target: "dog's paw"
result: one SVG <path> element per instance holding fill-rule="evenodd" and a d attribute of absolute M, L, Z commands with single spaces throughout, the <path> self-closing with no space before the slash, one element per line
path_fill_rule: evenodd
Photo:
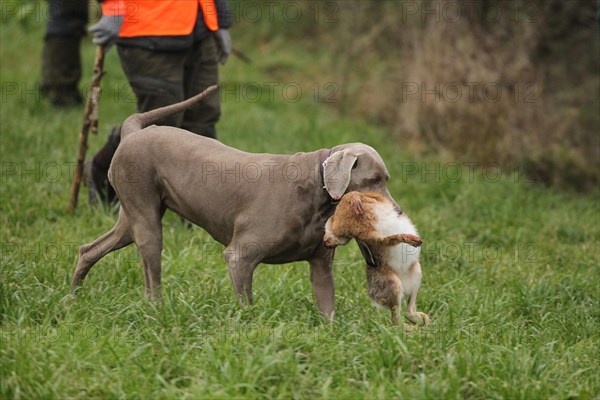
<path fill-rule="evenodd" d="M 427 314 L 420 312 L 416 312 L 412 314 L 406 314 L 407 319 L 413 323 L 415 324 L 422 325 L 427 325 L 431 322 L 430 318 Z"/>

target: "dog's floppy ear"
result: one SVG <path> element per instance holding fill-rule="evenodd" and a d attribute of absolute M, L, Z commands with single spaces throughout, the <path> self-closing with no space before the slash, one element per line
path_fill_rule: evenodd
<path fill-rule="evenodd" d="M 325 189 L 334 200 L 339 200 L 346 190 L 350 182 L 351 176 L 351 171 L 357 159 L 358 155 L 345 151 L 340 151 L 334 153 L 325 160 L 323 164 L 324 170 L 324 181 Z"/>

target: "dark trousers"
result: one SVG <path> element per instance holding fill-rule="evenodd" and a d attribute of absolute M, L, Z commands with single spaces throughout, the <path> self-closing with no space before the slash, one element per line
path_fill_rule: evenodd
<path fill-rule="evenodd" d="M 76 103 L 82 101 L 76 87 L 81 77 L 80 43 L 82 38 L 86 33 L 85 28 L 88 21 L 88 0 L 48 0 L 48 6 L 46 31 L 42 56 L 42 72 L 41 91 L 49 100 L 58 105 Z"/>
<path fill-rule="evenodd" d="M 48 17 L 46 28 L 45 38 L 52 37 L 63 37 L 67 36 L 76 37 L 82 37 L 87 34 L 85 28 L 88 22 L 88 12 L 89 0 L 48 0 L 48 9 L 47 13 Z"/>
<path fill-rule="evenodd" d="M 137 99 L 137 112 L 143 112 L 179 102 L 201 92 L 210 86 L 218 83 L 218 63 L 216 42 L 212 35 L 208 35 L 202 40 L 194 43 L 191 48 L 185 51 L 168 52 L 164 51 L 154 51 L 139 47 L 126 46 L 118 45 L 118 54 L 124 71 Z M 180 127 L 203 136 L 216 137 L 215 125 L 220 118 L 220 97 L 218 93 L 213 93 L 205 100 L 195 105 L 184 113 L 160 122 L 159 124 Z"/>
<path fill-rule="evenodd" d="M 189 50 L 176 52 L 154 51 L 139 47 L 118 45 L 117 48 L 122 67 L 137 99 L 137 112 L 144 112 L 181 101 L 203 91 L 207 87 L 218 83 L 218 63 L 216 43 L 212 34 L 202 40 L 195 42 Z M 216 124 L 220 117 L 220 95 L 217 91 L 185 112 L 171 117 L 156 124 L 179 127 L 204 136 L 216 138 Z M 107 143 L 94 158 L 96 168 L 107 171 L 120 140 L 120 125 L 112 129 Z"/>

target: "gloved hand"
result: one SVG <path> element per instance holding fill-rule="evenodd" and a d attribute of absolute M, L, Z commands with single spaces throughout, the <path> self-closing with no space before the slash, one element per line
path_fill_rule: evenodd
<path fill-rule="evenodd" d="M 107 50 L 113 45 L 119 34 L 124 17 L 123 15 L 116 15 L 114 16 L 104 15 L 100 18 L 99 22 L 89 27 L 89 31 L 94 35 L 93 39 L 93 43 L 97 45 L 104 45 Z"/>
<path fill-rule="evenodd" d="M 215 33 L 217 44 L 218 49 L 217 54 L 220 64 L 225 64 L 228 58 L 228 57 L 232 50 L 232 40 L 228 30 L 224 29 L 218 29 Z"/>

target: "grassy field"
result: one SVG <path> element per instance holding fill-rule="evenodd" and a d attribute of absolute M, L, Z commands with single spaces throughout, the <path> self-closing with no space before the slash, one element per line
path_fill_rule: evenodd
<path fill-rule="evenodd" d="M 0 24 L 2 85 L 1 120 L 1 170 L 0 370 L 2 399 L 63 398 L 415 398 L 598 398 L 600 391 L 599 205 L 597 192 L 583 196 L 532 187 L 522 175 L 497 176 L 497 168 L 439 163 L 433 158 L 423 160 L 403 151 L 402 142 L 391 142 L 389 132 L 337 114 L 326 105 L 327 82 L 312 83 L 309 79 L 283 81 L 269 97 L 266 84 L 273 81 L 272 72 L 284 66 L 302 71 L 310 55 L 275 40 L 266 47 L 245 46 L 254 62 L 250 67 L 234 59 L 223 69 L 224 93 L 223 119 L 218 128 L 222 142 L 248 151 L 282 153 L 307 151 L 351 141 L 366 142 L 380 151 L 391 173 L 390 190 L 418 227 L 425 242 L 422 261 L 424 277 L 418 305 L 432 317 L 432 325 L 408 335 L 390 325 L 388 313 L 373 308 L 367 295 L 363 260 L 355 243 L 338 250 L 335 263 L 336 321 L 329 325 L 319 315 L 312 298 L 307 263 L 259 267 L 255 273 L 254 306 L 243 308 L 236 302 L 219 246 L 199 228 L 188 229 L 171 213 L 164 219 L 163 283 L 165 300 L 161 306 L 143 300 L 143 276 L 134 246 L 109 255 L 89 273 L 82 296 L 72 298 L 69 286 L 79 244 L 90 242 L 112 226 L 116 218 L 112 210 L 90 208 L 84 200 L 74 216 L 66 213 L 72 164 L 75 159 L 82 109 L 58 111 L 37 99 L 35 84 L 38 80 L 42 35 L 40 25 Z M 114 50 L 108 57 L 101 112 L 101 135 L 91 138 L 91 154 L 103 144 L 108 128 L 135 110 Z M 86 71 L 90 71 L 93 48 L 85 44 Z M 304 88 L 300 97 L 293 93 L 292 81 Z"/>

